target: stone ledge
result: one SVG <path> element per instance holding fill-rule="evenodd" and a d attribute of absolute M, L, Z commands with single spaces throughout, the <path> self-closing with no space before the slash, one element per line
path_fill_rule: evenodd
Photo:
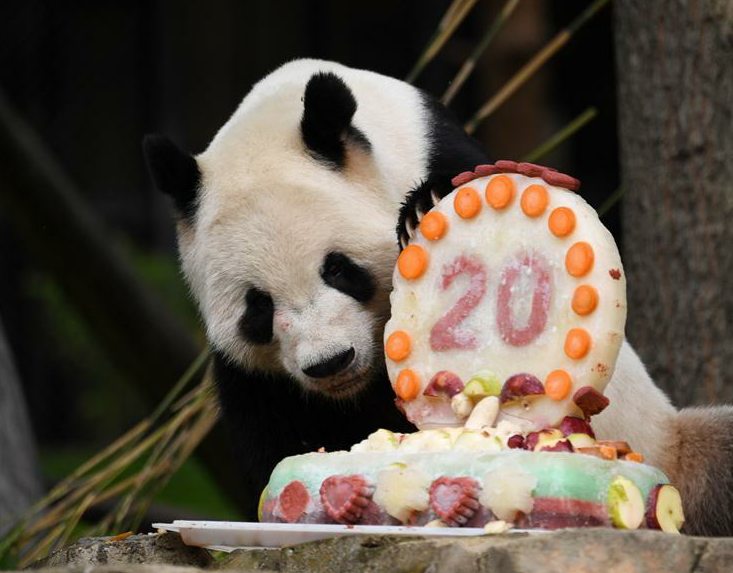
<path fill-rule="evenodd" d="M 43 569 L 44 573 L 200 573 L 218 571 L 278 571 L 284 573 L 479 573 L 588 573 L 592 572 L 655 573 L 727 573 L 733 571 L 733 538 L 708 538 L 671 535 L 649 530 L 625 531 L 611 529 L 589 528 L 534 534 L 510 534 L 464 538 L 425 539 L 420 537 L 356 536 L 330 539 L 277 549 L 252 549 L 236 551 L 216 562 L 206 550 L 184 546 L 177 534 L 137 535 L 121 541 L 109 541 L 102 538 L 88 539 L 57 552 L 36 566 L 51 567 L 63 565 L 64 569 Z"/>
<path fill-rule="evenodd" d="M 139 534 L 120 540 L 113 541 L 108 538 L 82 538 L 73 545 L 56 551 L 46 558 L 34 564 L 33 568 L 59 567 L 99 565 L 138 564 L 163 564 L 204 568 L 212 565 L 214 560 L 210 553 L 204 549 L 186 546 L 177 533 L 165 533 L 153 535 Z"/>
<path fill-rule="evenodd" d="M 332 539 L 275 550 L 238 550 L 217 564 L 219 569 L 255 570 L 266 569 L 291 573 L 351 573 L 357 571 L 367 573 L 410 573 L 426 571 L 433 573 L 556 573 L 588 572 L 659 573 L 683 572 L 730 573 L 733 569 L 733 538 L 701 538 L 671 535 L 650 530 L 630 531 L 589 528 L 534 535 L 512 534 L 466 538 L 431 539 L 366 536 Z"/>

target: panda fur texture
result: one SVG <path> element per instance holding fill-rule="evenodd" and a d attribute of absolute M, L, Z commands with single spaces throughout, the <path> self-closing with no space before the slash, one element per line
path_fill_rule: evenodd
<path fill-rule="evenodd" d="M 464 132 L 443 107 L 423 92 L 397 79 L 320 60 L 297 60 L 284 65 L 257 83 L 203 153 L 192 157 L 162 135 L 147 135 L 142 146 L 155 185 L 174 199 L 181 264 L 204 321 L 214 354 L 215 378 L 223 419 L 234 441 L 246 488 L 253 494 L 248 516 L 253 516 L 256 498 L 279 459 L 323 447 L 328 451 L 346 449 L 380 426 L 403 432 L 414 430 L 397 410 L 384 365 L 382 331 L 389 314 L 391 277 L 396 257 L 425 211 L 451 190 L 450 177 L 490 160 L 479 144 Z M 612 404 L 593 422 L 599 439 L 624 439 L 644 454 L 646 461 L 663 469 L 682 492 L 690 532 L 708 534 L 733 534 L 733 411 L 726 407 L 676 411 L 662 391 L 656 387 L 632 348 L 624 342 L 614 376 L 606 389 Z"/>

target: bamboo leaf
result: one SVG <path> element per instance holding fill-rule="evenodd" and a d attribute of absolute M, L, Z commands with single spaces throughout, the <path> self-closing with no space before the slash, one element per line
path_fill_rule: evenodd
<path fill-rule="evenodd" d="M 404 81 L 412 84 L 424 69 L 442 48 L 468 14 L 473 7 L 477 0 L 453 0 L 432 37 L 431 37 L 418 60 Z"/>
<path fill-rule="evenodd" d="M 606 199 L 597 210 L 598 216 L 602 217 L 624 196 L 625 192 L 625 188 L 618 188 L 608 197 Z"/>
<path fill-rule="evenodd" d="M 572 22 L 562 30 L 504 85 L 497 93 L 484 104 L 464 126 L 468 134 L 473 133 L 480 123 L 491 114 L 525 83 L 554 55 L 569 41 L 573 34 L 595 15 L 602 8 L 611 0 L 596 0 Z"/>
<path fill-rule="evenodd" d="M 451 82 L 448 88 L 441 99 L 442 103 L 448 106 L 463 85 L 474 69 L 478 61 L 513 12 L 520 0 L 508 0 L 501 11 L 479 43 Z"/>
<path fill-rule="evenodd" d="M 596 117 L 598 111 L 593 107 L 589 107 L 559 131 L 531 152 L 523 157 L 522 161 L 531 162 L 535 162 L 550 153 Z"/>

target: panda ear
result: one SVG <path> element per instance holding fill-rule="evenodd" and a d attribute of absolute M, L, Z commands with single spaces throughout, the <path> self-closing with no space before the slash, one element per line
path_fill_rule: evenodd
<path fill-rule="evenodd" d="M 181 218 L 191 218 L 195 211 L 195 204 L 197 192 L 200 182 L 200 172 L 195 159 L 189 154 L 184 152 L 169 138 L 160 134 L 148 134 L 144 136 L 142 144 L 144 157 L 151 177 L 158 190 L 172 197 L 175 206 Z"/>
<path fill-rule="evenodd" d="M 301 122 L 301 133 L 306 147 L 317 157 L 338 168 L 343 168 L 345 164 L 346 144 L 351 140 L 368 150 L 369 143 L 364 134 L 350 123 L 357 108 L 357 103 L 351 91 L 341 78 L 330 72 L 319 72 L 312 76 L 306 86 L 303 100 L 304 110 Z"/>

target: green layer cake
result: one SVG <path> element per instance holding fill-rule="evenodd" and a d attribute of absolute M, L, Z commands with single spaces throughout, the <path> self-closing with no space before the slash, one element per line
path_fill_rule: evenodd
<path fill-rule="evenodd" d="M 616 243 L 593 209 L 575 192 L 580 182 L 553 169 L 526 163 L 499 161 L 454 178 L 455 189 L 424 214 L 398 258 L 393 278 L 390 318 L 384 332 L 386 365 L 398 407 L 419 431 L 408 435 L 379 430 L 347 452 L 319 452 L 286 458 L 275 468 L 260 504 L 262 521 L 298 523 L 324 523 L 506 528 L 553 528 L 577 526 L 649 527 L 678 532 L 683 520 L 680 495 L 661 471 L 643 463 L 643 456 L 622 441 L 597 441 L 589 420 L 609 405 L 603 391 L 611 378 L 623 340 L 626 315 L 625 277 Z"/>
<path fill-rule="evenodd" d="M 385 430 L 376 432 L 351 452 L 313 453 L 285 458 L 275 468 L 261 502 L 261 519 L 268 522 L 361 524 L 366 525 L 424 525 L 482 527 L 492 522 L 501 522 L 515 527 L 552 529 L 584 526 L 651 527 L 660 528 L 665 524 L 656 522 L 656 507 L 661 496 L 677 493 L 660 470 L 639 462 L 603 459 L 594 455 L 554 451 L 527 451 L 523 449 L 503 449 L 496 436 L 457 429 L 424 431 L 408 435 L 393 434 Z M 549 431 L 537 441 L 540 448 L 551 448 L 561 441 Z M 671 521 L 679 505 L 667 510 Z M 421 452 L 414 451 L 411 442 L 420 442 Z M 479 441 L 486 441 L 486 449 L 481 451 Z"/>

